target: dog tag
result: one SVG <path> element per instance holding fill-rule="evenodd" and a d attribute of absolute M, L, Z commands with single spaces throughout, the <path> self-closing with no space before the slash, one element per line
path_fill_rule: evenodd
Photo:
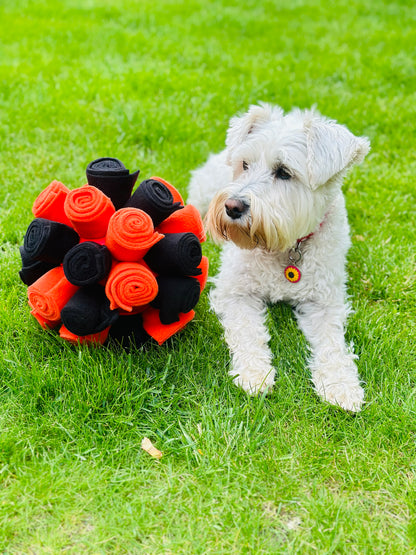
<path fill-rule="evenodd" d="M 285 276 L 288 281 L 292 283 L 297 283 L 301 278 L 301 272 L 297 267 L 293 265 L 290 265 L 285 268 L 284 273 Z"/>

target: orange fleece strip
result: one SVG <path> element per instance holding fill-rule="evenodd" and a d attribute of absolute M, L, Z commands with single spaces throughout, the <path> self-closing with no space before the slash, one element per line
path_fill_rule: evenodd
<path fill-rule="evenodd" d="M 197 267 L 202 270 L 202 274 L 200 275 L 192 276 L 199 281 L 201 293 L 204 289 L 206 285 L 208 277 L 209 263 L 209 259 L 205 256 L 203 256 L 200 265 Z"/>
<path fill-rule="evenodd" d="M 41 192 L 35 200 L 32 209 L 33 214 L 38 218 L 42 218 L 65 224 L 71 227 L 71 223 L 65 213 L 64 206 L 65 200 L 70 191 L 64 184 L 56 180 L 54 180 Z"/>
<path fill-rule="evenodd" d="M 118 310 L 120 316 L 130 316 L 135 315 L 141 313 L 147 309 L 150 305 L 148 304 L 137 307 L 132 307 L 134 308 L 130 311 L 126 311 L 120 308 Z"/>
<path fill-rule="evenodd" d="M 48 271 L 30 286 L 27 291 L 29 304 L 35 312 L 34 316 L 38 319 L 37 314 L 44 320 L 51 322 L 58 322 L 60 319 L 60 313 L 62 309 L 79 288 L 68 281 L 65 276 L 61 265 Z"/>
<path fill-rule="evenodd" d="M 151 217 L 145 212 L 139 209 L 133 208 L 124 208 L 115 212 L 109 221 L 106 238 L 106 245 L 115 259 L 128 262 L 137 262 L 147 253 L 149 249 L 165 236 L 155 231 Z"/>
<path fill-rule="evenodd" d="M 115 213 L 115 208 L 111 200 L 98 189 L 89 185 L 85 185 L 72 191 L 67 195 L 64 206 L 66 214 L 77 233 L 84 239 L 98 239 L 105 236 L 110 218 Z"/>
<path fill-rule="evenodd" d="M 110 309 L 120 308 L 132 314 L 134 308 L 143 306 L 149 303 L 157 296 L 158 290 L 158 285 L 155 277 L 153 273 L 143 265 L 135 262 L 121 262 L 113 266 L 110 272 L 105 288 L 105 292 L 110 302 Z"/>
<path fill-rule="evenodd" d="M 162 178 L 155 176 L 154 176 L 149 179 L 152 179 L 158 181 L 163 184 L 169 189 L 173 196 L 173 202 L 180 202 L 184 206 L 184 202 L 182 197 L 177 189 L 167 181 Z"/>
<path fill-rule="evenodd" d="M 71 332 L 63 325 L 62 325 L 59 331 L 60 337 L 68 341 L 73 343 L 88 344 L 103 344 L 106 340 L 108 336 L 110 330 L 110 326 L 98 333 L 84 336 L 80 336 L 76 335 Z"/>
<path fill-rule="evenodd" d="M 183 313 L 179 314 L 179 321 L 167 325 L 163 325 L 160 320 L 159 314 L 159 310 L 152 308 L 148 308 L 143 314 L 143 326 L 146 332 L 161 345 L 169 338 L 185 327 L 195 316 L 195 311 L 193 310 L 185 314 Z"/>
<path fill-rule="evenodd" d="M 191 204 L 185 206 L 182 210 L 175 212 L 161 223 L 157 228 L 158 231 L 164 234 L 169 233 L 173 233 L 190 232 L 196 235 L 201 243 L 207 240 L 201 216 L 198 210 Z"/>
<path fill-rule="evenodd" d="M 36 310 L 31 310 L 30 314 L 36 319 L 43 329 L 52 329 L 59 325 L 60 321 L 60 320 L 53 321 L 45 319 L 39 314 L 38 314 Z"/>

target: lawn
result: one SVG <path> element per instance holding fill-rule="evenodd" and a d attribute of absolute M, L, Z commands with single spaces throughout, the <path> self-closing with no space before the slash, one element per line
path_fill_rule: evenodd
<path fill-rule="evenodd" d="M 415 206 L 416 6 L 410 1 L 235 0 L 18 0 L 0 3 L 0 327 L 0 552 L 8 554 L 80 553 L 185 554 L 331 554 L 416 553 L 416 367 Z M 191 170 L 223 146 L 229 116 L 258 101 L 269 101 L 285 108 L 317 106 L 321 112 L 347 125 L 355 134 L 369 136 L 373 149 L 363 165 L 351 171 L 344 185 L 353 242 L 348 258 L 349 290 L 354 311 L 348 323 L 347 340 L 355 344 L 360 374 L 366 385 L 366 406 L 355 416 L 320 401 L 313 392 L 306 367 L 308 348 L 287 306 L 271 307 L 269 319 L 277 376 L 275 389 L 269 397 L 251 398 L 233 385 L 227 375 L 228 355 L 220 327 L 203 293 L 193 323 L 162 347 L 128 353 L 115 349 L 75 347 L 42 330 L 28 312 L 25 287 L 19 280 L 19 246 L 30 220 L 32 200 L 54 178 L 73 188 L 84 184 L 87 162 L 102 156 L 119 157 L 132 171 L 140 167 L 142 179 L 158 174 L 173 183 L 185 196 Z M 219 248 L 210 241 L 203 245 L 214 275 L 218 267 Z M 163 452 L 162 460 L 153 459 L 140 448 L 145 435 Z"/>

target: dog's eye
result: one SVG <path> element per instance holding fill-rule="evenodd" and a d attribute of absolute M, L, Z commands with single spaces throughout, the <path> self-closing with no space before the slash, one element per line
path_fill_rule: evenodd
<path fill-rule="evenodd" d="M 247 162 L 245 160 L 244 162 L 243 160 L 242 165 L 244 171 L 248 170 L 248 166 L 249 167 Z"/>
<path fill-rule="evenodd" d="M 292 175 L 289 172 L 285 166 L 279 166 L 274 172 L 274 176 L 278 179 L 284 180 L 288 180 L 291 179 Z"/>

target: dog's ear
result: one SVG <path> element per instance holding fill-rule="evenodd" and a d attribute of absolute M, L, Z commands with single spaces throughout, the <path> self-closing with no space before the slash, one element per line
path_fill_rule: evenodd
<path fill-rule="evenodd" d="M 339 124 L 334 121 L 315 116 L 305 121 L 305 130 L 307 141 L 307 160 L 309 184 L 313 191 L 340 172 L 347 169 L 353 165 L 361 163 L 370 149 L 370 141 L 365 137 L 356 137 L 344 126 Z"/>
<path fill-rule="evenodd" d="M 270 121 L 281 119 L 283 115 L 283 111 L 279 106 L 275 106 L 265 103 L 259 103 L 259 105 L 251 105 L 248 110 L 244 115 L 231 118 L 229 128 L 227 132 L 226 145 L 229 151 L 231 151 L 245 140 L 249 134 L 255 132 L 261 125 Z"/>

